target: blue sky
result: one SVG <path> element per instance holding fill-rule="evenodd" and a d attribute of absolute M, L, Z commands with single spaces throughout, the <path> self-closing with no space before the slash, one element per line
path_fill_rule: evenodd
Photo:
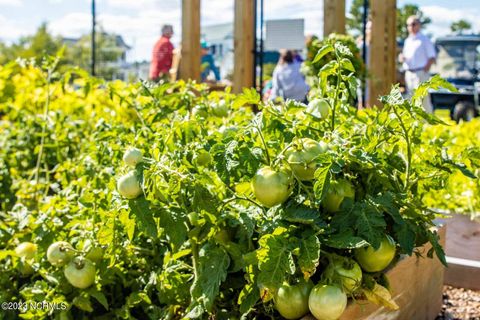
<path fill-rule="evenodd" d="M 98 21 L 107 31 L 121 34 L 133 48 L 129 55 L 129 60 L 149 59 L 151 48 L 159 33 L 160 25 L 164 23 L 170 23 L 174 25 L 176 32 L 173 42 L 178 43 L 181 35 L 180 24 L 180 6 L 181 0 L 97 0 Z M 14 41 L 21 36 L 33 33 L 42 21 L 47 21 L 51 32 L 55 34 L 70 37 L 75 37 L 89 31 L 90 23 L 90 0 L 0 0 L 0 40 L 7 41 Z M 449 32 L 450 22 L 463 18 L 472 22 L 474 31 L 480 32 L 480 0 L 460 0 L 456 1 L 446 0 L 398 0 L 399 6 L 409 3 L 416 3 L 433 21 L 426 31 L 436 36 L 444 35 Z M 323 0 L 265 0 L 266 14 L 266 19 L 295 18 L 304 18 L 306 33 L 322 34 Z M 233 6 L 234 0 L 202 0 L 202 24 L 208 25 L 218 23 L 233 21 Z M 348 7 L 351 0 L 347 0 Z"/>

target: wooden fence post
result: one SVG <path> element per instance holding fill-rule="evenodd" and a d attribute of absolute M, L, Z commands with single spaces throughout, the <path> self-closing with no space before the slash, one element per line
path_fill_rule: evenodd
<path fill-rule="evenodd" d="M 181 57 L 179 74 L 181 79 L 190 79 L 200 81 L 201 50 L 200 45 L 200 0 L 182 0 L 182 26 Z"/>
<path fill-rule="evenodd" d="M 371 8 L 370 10 L 372 19 L 371 39 L 369 51 L 369 63 L 368 67 L 369 71 L 369 106 L 379 105 L 378 96 L 389 93 L 391 87 L 396 81 L 396 0 L 370 0 Z"/>
<path fill-rule="evenodd" d="M 255 86 L 254 81 L 254 69 L 253 71 L 255 60 L 254 54 L 255 24 L 255 0 L 235 0 L 234 33 L 234 63 L 233 86 L 233 92 L 238 93 L 242 92 L 242 88 L 246 87 L 250 88 Z"/>
<path fill-rule="evenodd" d="M 325 38 L 332 33 L 336 33 L 345 34 L 345 0 L 324 0 L 324 23 L 323 34 Z"/>

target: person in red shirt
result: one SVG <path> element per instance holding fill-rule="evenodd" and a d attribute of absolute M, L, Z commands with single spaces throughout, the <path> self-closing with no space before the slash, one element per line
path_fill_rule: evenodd
<path fill-rule="evenodd" d="M 168 74 L 170 69 L 172 65 L 173 53 L 174 46 L 170 41 L 170 39 L 173 35 L 173 27 L 170 25 L 164 25 L 162 28 L 162 35 L 160 39 L 155 43 L 152 54 L 152 61 L 151 61 L 149 78 L 154 81 L 156 81 L 160 78 Z"/>

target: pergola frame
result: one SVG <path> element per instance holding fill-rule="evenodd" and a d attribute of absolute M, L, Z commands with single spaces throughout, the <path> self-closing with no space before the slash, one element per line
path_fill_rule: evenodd
<path fill-rule="evenodd" d="M 369 76 L 370 82 L 369 89 L 370 105 L 377 105 L 377 96 L 387 94 L 395 80 L 396 42 L 396 0 L 370 0 L 370 10 L 372 21 L 372 34 L 369 53 L 369 61 L 375 62 L 369 64 Z M 234 25 L 234 60 L 233 91 L 239 93 L 246 87 L 254 87 L 255 43 L 255 24 L 256 0 L 235 0 Z M 182 61 L 180 65 L 180 77 L 184 79 L 191 79 L 200 80 L 200 63 L 201 59 L 200 40 L 200 0 L 182 0 Z M 323 35 L 328 36 L 331 32 L 345 33 L 345 0 L 324 0 L 324 22 Z"/>

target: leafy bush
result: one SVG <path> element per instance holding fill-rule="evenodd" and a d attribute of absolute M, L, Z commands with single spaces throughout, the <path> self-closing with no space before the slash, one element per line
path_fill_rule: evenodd
<path fill-rule="evenodd" d="M 339 301 L 328 313 L 339 316 L 348 298 L 366 299 L 395 309 L 383 271 L 403 254 L 421 254 L 416 248 L 428 242 L 433 245 L 427 257 L 437 256 L 445 264 L 444 254 L 432 225 L 435 215 L 423 200 L 431 190 L 443 190 L 443 181 L 459 170 L 472 177 L 471 171 L 441 156 L 440 146 L 421 140 L 424 124 L 437 124 L 440 120 L 423 112 L 418 102 L 428 85 L 422 87 L 411 102 L 403 100 L 397 87 L 384 100 L 384 109 L 358 112 L 347 103 L 356 84 L 346 47 L 338 45 L 321 47 L 316 60 L 333 53 L 331 68 L 322 72 L 319 83 L 329 108 L 328 117 L 322 118 L 304 104 L 288 101 L 281 105 L 263 104 L 255 90 L 247 90 L 235 96 L 228 91 L 208 93 L 207 86 L 184 82 L 152 84 L 103 83 L 75 70 L 61 75 L 54 72 L 55 60 L 40 68 L 29 65 L 0 67 L 0 109 L 2 113 L 0 145 L 0 197 L 2 201 L 0 225 L 0 302 L 51 302 L 63 306 L 57 310 L 25 308 L 18 313 L 21 318 L 85 319 L 95 317 L 153 319 L 236 319 L 243 315 L 246 319 L 304 315 L 308 301 L 321 301 L 326 294 Z M 318 316 L 328 310 L 310 305 L 309 309 Z M 6 311 L 6 319 L 16 319 L 17 311 Z M 429 86 L 447 85 L 435 77 Z M 371 258 L 381 257 L 381 264 L 372 264 Z M 256 106 L 262 111 L 254 115 L 251 106 Z"/>

